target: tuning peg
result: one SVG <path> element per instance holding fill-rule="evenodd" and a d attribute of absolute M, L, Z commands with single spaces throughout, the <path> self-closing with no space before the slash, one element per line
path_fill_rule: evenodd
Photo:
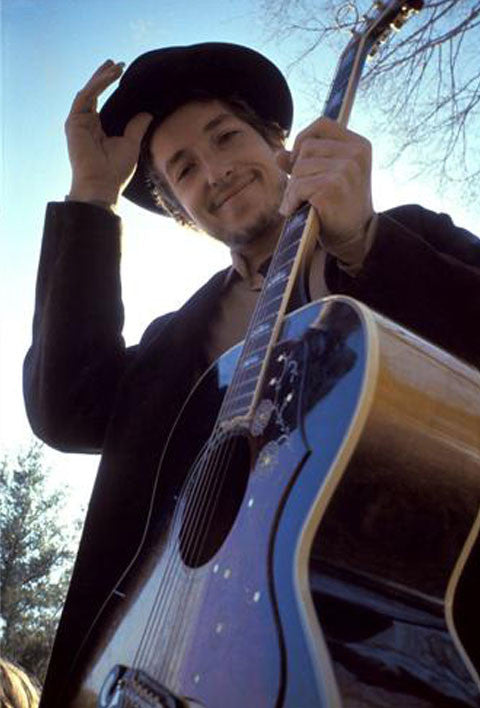
<path fill-rule="evenodd" d="M 409 15 L 407 14 L 403 14 L 401 11 L 390 23 L 390 27 L 395 31 L 399 31 L 403 26 L 408 19 Z"/>
<path fill-rule="evenodd" d="M 408 0 L 406 4 L 408 8 L 415 12 L 418 12 L 423 8 L 424 4 L 424 0 Z"/>

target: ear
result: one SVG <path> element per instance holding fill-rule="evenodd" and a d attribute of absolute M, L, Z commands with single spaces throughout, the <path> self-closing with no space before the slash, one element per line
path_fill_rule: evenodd
<path fill-rule="evenodd" d="M 286 140 L 282 132 L 276 130 L 272 130 L 269 136 L 269 141 L 273 149 L 276 151 L 284 149 Z"/>
<path fill-rule="evenodd" d="M 281 149 L 276 150 L 275 155 L 277 164 L 285 173 L 290 174 L 293 165 L 292 162 L 292 153 L 282 147 Z"/>
<path fill-rule="evenodd" d="M 285 148 L 286 138 L 284 131 L 278 126 L 270 126 L 267 130 L 266 136 L 266 140 L 271 148 L 276 153 L 284 149 Z"/>

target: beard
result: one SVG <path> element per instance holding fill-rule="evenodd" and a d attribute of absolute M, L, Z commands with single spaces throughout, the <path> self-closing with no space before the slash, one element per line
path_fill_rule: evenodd
<path fill-rule="evenodd" d="M 251 222 L 239 227 L 236 230 L 220 229 L 208 232 L 212 237 L 225 243 L 234 251 L 241 251 L 243 247 L 264 241 L 269 241 L 278 238 L 285 218 L 279 212 L 279 208 L 282 200 L 286 182 L 284 175 L 282 175 L 278 183 L 278 187 L 273 204 L 262 210 L 255 216 Z"/>
<path fill-rule="evenodd" d="M 260 213 L 253 223 L 235 231 L 223 235 L 222 240 L 228 243 L 233 250 L 239 250 L 243 246 L 248 246 L 271 237 L 275 233 L 279 234 L 284 218 L 278 213 L 278 207 L 276 207 L 268 213 Z"/>

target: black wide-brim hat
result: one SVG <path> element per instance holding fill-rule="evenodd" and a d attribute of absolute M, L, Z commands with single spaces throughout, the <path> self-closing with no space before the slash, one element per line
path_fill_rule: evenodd
<path fill-rule="evenodd" d="M 106 134 L 110 136 L 122 135 L 129 120 L 140 112 L 152 113 L 158 123 L 193 98 L 197 92 L 204 92 L 218 99 L 232 97 L 242 99 L 266 122 L 275 122 L 288 133 L 291 127 L 293 116 L 293 104 L 291 94 L 284 76 L 272 62 L 257 52 L 244 46 L 222 43 L 203 43 L 194 45 L 171 47 L 150 51 L 137 58 L 125 71 L 117 88 L 105 103 L 100 112 L 101 123 Z M 167 214 L 155 201 L 150 191 L 143 165 L 139 164 L 123 195 L 138 205 L 160 214 Z"/>

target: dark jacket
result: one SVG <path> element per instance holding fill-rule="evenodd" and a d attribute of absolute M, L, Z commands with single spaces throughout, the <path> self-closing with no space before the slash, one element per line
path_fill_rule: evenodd
<path fill-rule="evenodd" d="M 161 450 L 181 406 L 200 371 L 206 367 L 201 336 L 220 294 L 226 271 L 218 273 L 177 312 L 160 317 L 151 324 L 137 346 L 126 348 L 121 333 L 123 322 L 119 269 L 120 221 L 115 215 L 96 207 L 72 202 L 48 206 L 38 279 L 32 346 L 25 359 L 24 386 L 27 411 L 34 432 L 50 445 L 64 451 L 103 452 L 85 524 L 84 532 L 64 613 L 68 629 L 60 629 L 54 655 L 57 677 L 65 674 L 74 650 L 103 600 L 139 544 Z M 455 227 L 448 216 L 435 214 L 418 206 L 399 207 L 379 216 L 376 239 L 360 274 L 354 279 L 338 267 L 334 258 L 327 259 L 325 278 L 330 292 L 350 295 L 474 365 L 480 363 L 480 240 L 466 231 Z M 44 705 L 48 705 L 52 682 L 47 682 Z"/>

